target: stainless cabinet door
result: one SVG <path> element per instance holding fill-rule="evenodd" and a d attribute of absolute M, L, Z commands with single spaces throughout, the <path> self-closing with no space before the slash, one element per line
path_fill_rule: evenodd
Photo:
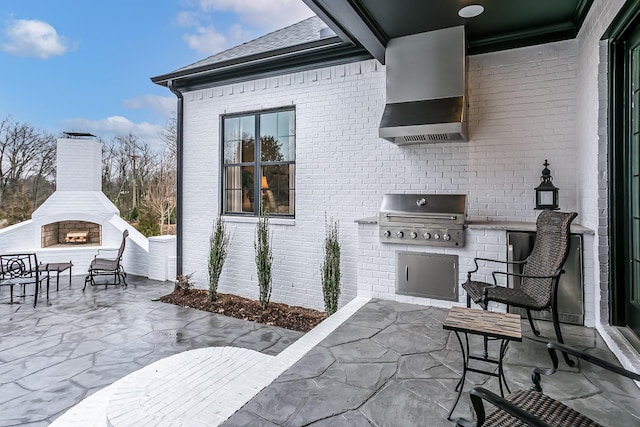
<path fill-rule="evenodd" d="M 408 252 L 397 252 L 397 276 L 396 285 L 398 294 L 442 300 L 453 301 L 458 301 L 459 292 L 458 283 L 458 255 L 450 255 Z"/>

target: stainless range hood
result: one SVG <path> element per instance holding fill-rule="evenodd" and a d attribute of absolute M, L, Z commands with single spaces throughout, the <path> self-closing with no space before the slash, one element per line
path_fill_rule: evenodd
<path fill-rule="evenodd" d="M 379 129 L 379 136 L 399 145 L 448 141 L 467 141 L 466 57 L 464 25 L 429 32 L 391 39 L 386 48 L 386 103 Z"/>

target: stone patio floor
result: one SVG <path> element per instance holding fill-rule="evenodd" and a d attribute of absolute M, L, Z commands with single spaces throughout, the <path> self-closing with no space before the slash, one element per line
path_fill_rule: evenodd
<path fill-rule="evenodd" d="M 29 296 L 23 304 L 7 304 L 8 290 L 0 291 L 0 426 L 27 425 L 68 425 L 173 425 L 278 426 L 454 426 L 445 417 L 457 394 L 453 390 L 461 373 L 462 361 L 456 336 L 441 327 L 448 310 L 387 301 L 356 299 L 307 335 L 157 302 L 150 300 L 170 291 L 173 285 L 131 277 L 128 289 L 96 287 L 81 293 L 82 277 L 74 277 L 71 290 L 61 284 L 60 292 L 52 292 L 48 305 L 44 299 L 34 310 Z M 542 380 L 543 390 L 606 426 L 640 425 L 640 391 L 633 382 L 624 380 L 583 362 L 578 369 L 561 364 L 561 371 Z M 550 366 L 543 336 L 535 338 L 524 321 L 524 342 L 511 343 L 506 358 L 505 373 L 512 390 L 529 386 L 532 366 Z M 610 360 L 616 360 L 593 329 L 563 324 L 566 343 Z M 471 416 L 468 391 L 475 383 L 498 391 L 496 378 L 469 373 L 463 396 L 453 416 Z M 544 335 L 553 336 L 551 324 L 538 321 Z M 90 395 L 66 414 L 60 415 Z M 480 338 L 471 345 L 481 347 Z"/>

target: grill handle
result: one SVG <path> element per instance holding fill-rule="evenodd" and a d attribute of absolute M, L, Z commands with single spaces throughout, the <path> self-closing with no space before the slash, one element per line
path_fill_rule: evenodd
<path fill-rule="evenodd" d="M 429 220 L 448 220 L 455 221 L 458 217 L 455 215 L 441 215 L 429 214 L 417 216 L 416 215 L 400 214 L 388 214 L 383 214 L 387 220 L 391 220 L 391 218 L 410 219 L 415 221 L 422 222 L 426 219 Z"/>

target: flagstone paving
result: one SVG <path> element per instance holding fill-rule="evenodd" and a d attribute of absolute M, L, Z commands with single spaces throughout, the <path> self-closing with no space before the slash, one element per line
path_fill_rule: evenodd
<path fill-rule="evenodd" d="M 84 294 L 73 289 L 55 294 L 47 305 L 33 309 L 30 304 L 12 305 L 0 304 L 0 425 L 45 425 L 74 403 L 92 394 L 53 424 L 68 426 L 136 426 L 143 422 L 151 425 L 224 426 L 453 426 L 445 417 L 456 396 L 454 388 L 462 372 L 461 352 L 454 334 L 441 328 L 448 310 L 380 300 L 357 298 L 306 335 L 189 309 L 161 304 L 150 300 L 170 290 L 172 285 L 141 279 L 127 289 L 95 287 Z M 542 380 L 544 391 L 607 426 L 640 425 L 640 393 L 636 384 L 582 362 L 576 369 L 561 365 L 561 371 Z M 510 343 L 505 362 L 505 374 L 512 389 L 529 388 L 531 368 L 550 365 L 543 336 L 535 338 L 523 321 L 524 341 Z M 594 329 L 563 325 L 567 343 L 615 363 L 615 359 Z M 498 391 L 497 379 L 483 374 L 468 374 L 465 391 L 453 417 L 472 415 L 467 391 L 476 384 Z M 550 322 L 538 322 L 544 336 L 553 336 Z M 481 339 L 471 338 L 471 348 L 481 348 Z M 215 370 L 206 367 L 220 362 Z"/>
<path fill-rule="evenodd" d="M 34 309 L 30 296 L 14 299 L 19 304 L 9 304 L 9 289 L 0 289 L 0 426 L 46 426 L 68 409 L 93 393 L 143 367 L 169 356 L 193 349 L 208 347 L 234 346 L 255 350 L 268 355 L 276 355 L 304 334 L 297 332 L 157 302 L 151 300 L 172 291 L 173 283 L 158 282 L 138 277 L 130 277 L 128 288 L 96 286 L 82 293 L 83 277 L 74 275 L 71 288 L 62 285 L 59 292 L 51 291 L 48 303 L 42 298 Z"/>
<path fill-rule="evenodd" d="M 431 426 L 453 426 L 455 422 L 447 421 L 447 414 L 456 397 L 454 389 L 461 375 L 462 357 L 455 334 L 443 330 L 442 324 L 449 310 L 372 299 L 324 340 L 226 421 L 223 426 Z M 561 371 L 542 380 L 543 389 L 548 394 L 560 399 L 604 425 L 613 426 L 640 425 L 640 392 L 634 383 L 582 362 L 579 369 L 561 365 Z M 530 387 L 531 368 L 535 366 L 551 366 L 543 337 L 534 337 L 524 321 L 524 342 L 511 342 L 506 356 L 505 373 L 512 390 Z M 614 362 L 614 357 L 593 329 L 563 324 L 567 343 Z M 498 391 L 497 378 L 485 375 L 470 373 L 460 402 L 452 417 L 472 417 L 468 390 L 476 384 Z M 553 336 L 551 322 L 539 322 L 544 335 Z M 471 348 L 483 348 L 480 338 L 471 340 Z"/>

